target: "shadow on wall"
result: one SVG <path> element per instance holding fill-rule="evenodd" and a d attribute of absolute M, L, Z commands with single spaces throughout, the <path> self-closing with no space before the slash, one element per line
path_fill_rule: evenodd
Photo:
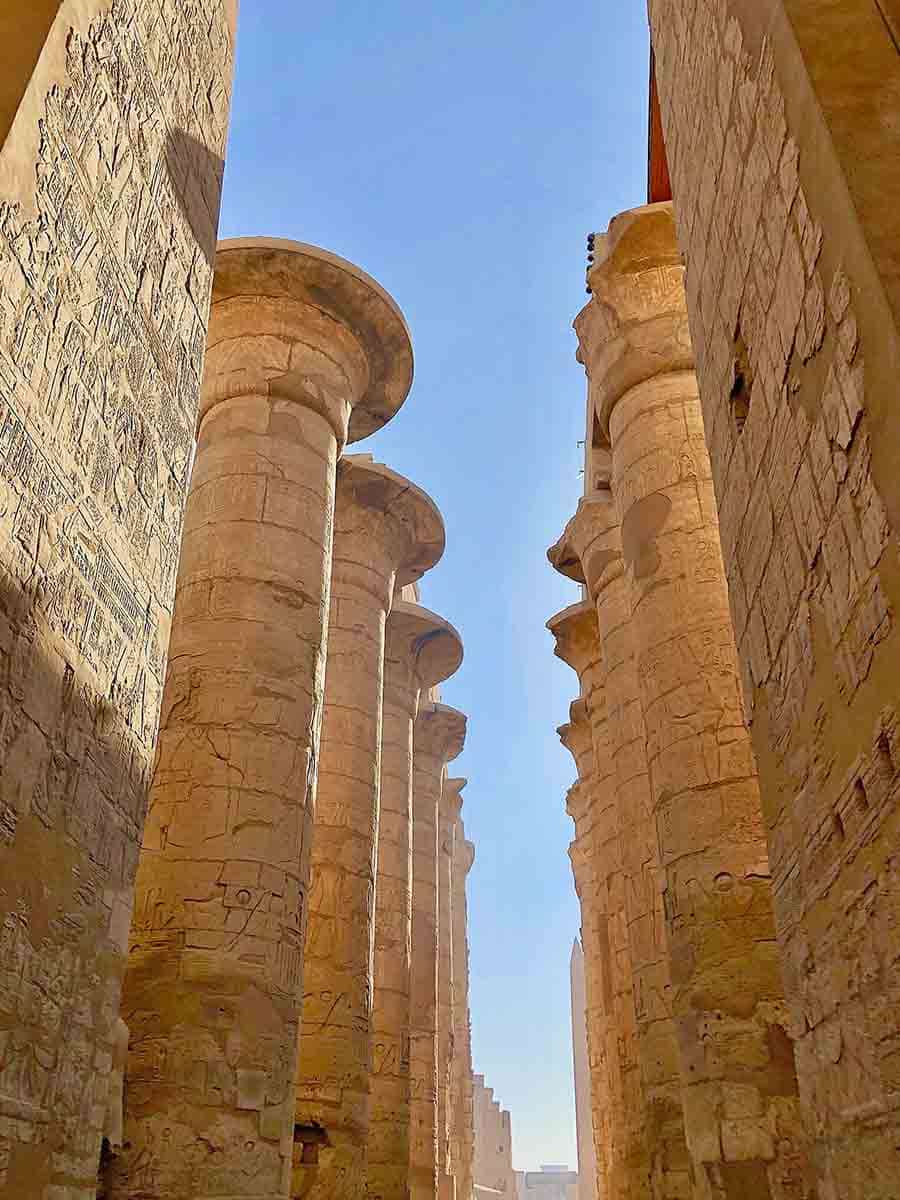
<path fill-rule="evenodd" d="M 120 1036 L 119 1001 L 138 854 L 150 774 L 146 750 L 121 716 L 121 696 L 99 697 L 82 666 L 77 673 L 60 652 L 66 645 L 49 630 L 41 610 L 47 600 L 35 575 L 21 585 L 8 570 L 13 549 L 6 544 L 0 574 L 0 1110 L 6 1118 L 0 1131 L 0 1192 L 9 1196 L 39 1196 L 56 1182 L 94 1191 L 103 1136 L 119 1141 L 115 1100 L 109 1105 L 110 1072 Z M 54 1179 L 53 1162 L 60 1163 L 65 1176 Z"/>
<path fill-rule="evenodd" d="M 215 260 L 221 191 L 225 165 L 224 160 L 188 133 L 178 129 L 168 133 L 165 157 L 166 165 L 173 192 L 184 216 L 208 265 L 212 267 Z"/>

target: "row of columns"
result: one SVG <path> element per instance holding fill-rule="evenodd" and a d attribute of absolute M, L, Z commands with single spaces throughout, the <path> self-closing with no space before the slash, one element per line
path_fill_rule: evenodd
<path fill-rule="evenodd" d="M 222 243 L 218 251 L 196 458 L 188 502 L 157 762 L 138 880 L 122 1015 L 130 1030 L 123 1153 L 113 1163 L 108 1195 L 132 1200 L 318 1197 L 436 1200 L 447 1193 L 470 1200 L 466 1163 L 450 1161 L 450 1128 L 466 1114 L 449 1090 L 460 1004 L 467 1010 L 466 971 L 453 944 L 465 941 L 465 857 L 455 856 L 461 791 L 445 769 L 464 747 L 465 716 L 435 700 L 435 688 L 462 664 L 462 643 L 452 625 L 420 605 L 415 584 L 444 554 L 444 525 L 434 502 L 414 484 L 365 455 L 345 456 L 345 446 L 375 431 L 398 411 L 413 381 L 409 334 L 394 301 L 364 273 L 328 253 L 296 243 L 256 239 Z"/>
<path fill-rule="evenodd" d="M 670 205 L 654 205 L 618 216 L 598 244 L 588 279 L 592 298 L 575 323 L 589 384 L 586 496 L 549 558 L 558 571 L 582 584 L 583 601 L 550 621 L 559 654 L 579 674 L 579 698 L 561 735 L 575 755 L 579 778 L 568 803 L 577 827 L 571 855 L 582 912 L 594 1129 L 600 1195 L 604 1197 L 724 1199 L 809 1196 L 806 1145 L 774 937 L 770 878 L 755 767 L 744 718 L 713 492 L 687 321 L 681 265 Z"/>

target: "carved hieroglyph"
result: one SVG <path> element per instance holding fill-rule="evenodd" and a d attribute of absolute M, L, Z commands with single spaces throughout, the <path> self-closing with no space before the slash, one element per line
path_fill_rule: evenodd
<path fill-rule="evenodd" d="M 386 619 L 395 591 L 419 579 L 444 553 L 444 526 L 433 501 L 412 483 L 365 455 L 343 459 L 338 470 L 325 699 L 318 789 L 314 825 L 295 1123 L 293 1196 L 362 1198 L 365 1188 L 374 1043 L 372 1025 L 375 878 L 381 768 L 382 712 Z"/>
<path fill-rule="evenodd" d="M 664 926 L 659 856 L 651 796 L 644 721 L 633 644 L 628 586 L 623 567 L 619 518 L 608 486 L 585 497 L 550 556 L 556 569 L 586 586 L 597 616 L 602 648 L 600 678 L 607 714 L 607 747 L 613 769 L 609 800 L 595 820 L 596 855 L 601 868 L 609 871 L 608 862 L 621 861 L 623 899 L 618 915 L 611 905 L 612 921 L 624 920 L 633 981 L 636 1040 L 633 1057 L 639 1063 L 651 1192 L 654 1197 L 680 1197 L 690 1193 L 690 1170 L 685 1141 L 677 1038 L 671 1010 L 671 984 Z M 593 449 L 592 482 L 608 484 L 608 465 L 601 464 L 602 450 Z M 561 644 L 556 651 L 578 670 L 578 660 Z M 588 970 L 593 971 L 592 955 L 585 944 Z"/>
<path fill-rule="evenodd" d="M 409 1190 L 410 1156 L 410 1009 L 412 913 L 413 797 L 413 731 L 421 694 L 452 676 L 462 663 L 462 644 L 458 634 L 447 622 L 416 603 L 395 599 L 387 622 L 386 633 L 381 755 L 381 785 L 375 899 L 374 990 L 371 1024 L 373 1045 L 366 1189 L 369 1200 L 406 1200 Z"/>
<path fill-rule="evenodd" d="M 797 1082 L 774 935 L 770 879 L 754 761 L 743 716 L 735 648 L 719 542 L 717 515 L 687 323 L 682 270 L 670 205 L 656 205 L 623 214 L 614 220 L 588 275 L 594 296 L 581 318 L 581 343 L 602 433 L 611 444 L 612 492 L 621 526 L 622 566 L 626 579 L 664 893 L 665 921 L 682 1074 L 685 1129 L 699 1196 L 808 1196 L 806 1141 L 800 1126 Z"/>
<path fill-rule="evenodd" d="M 285 1197 L 288 1193 L 293 1146 L 294 1090 L 312 818 L 322 705 L 337 454 L 346 436 L 365 433 L 400 407 L 410 386 L 412 362 L 406 326 L 391 300 L 356 268 L 314 248 L 263 239 L 223 243 L 218 251 L 199 437 L 185 527 L 158 756 L 140 865 L 123 1014 L 132 1031 L 127 1084 L 126 1143 L 113 1194 L 119 1197 Z"/>
<path fill-rule="evenodd" d="M 43 9 L 46 19 L 22 72 L 32 5 L 10 4 L 4 27 L 3 141 L 0 164 L 0 648 L 4 666 L 0 714 L 0 1192 L 4 1200 L 79 1200 L 93 1193 L 108 1101 L 133 885 L 161 698 L 182 518 L 200 388 L 234 52 L 223 0 L 66 0 Z M 6 87 L 19 73 L 16 96 Z"/>
<path fill-rule="evenodd" d="M 898 1191 L 897 1147 L 900 1142 L 900 954 L 897 932 L 900 915 L 900 728 L 896 688 L 900 658 L 900 481 L 897 420 L 898 302 L 897 108 L 900 91 L 896 0 L 817 5 L 788 0 L 652 0 L 650 6 L 659 88 L 707 439 L 718 500 L 723 553 L 767 827 L 779 945 L 803 1104 L 814 1139 L 821 1195 L 830 1200 L 892 1200 Z"/>
<path fill-rule="evenodd" d="M 471 1031 L 469 993 L 468 909 L 465 883 L 475 861 L 475 846 L 466 839 L 464 823 L 461 816 L 454 829 L 452 918 L 453 924 L 453 1054 L 451 1066 L 450 1118 L 450 1170 L 455 1182 L 456 1200 L 473 1200 L 474 1132 Z"/>
<path fill-rule="evenodd" d="M 420 707 L 414 730 L 412 952 L 410 1023 L 410 1062 L 411 1084 L 410 1121 L 410 1193 L 412 1200 L 435 1200 L 438 1188 L 439 1154 L 438 1107 L 438 873 L 439 853 L 438 830 L 440 801 L 446 765 L 463 751 L 467 720 L 461 712 L 437 702 Z"/>

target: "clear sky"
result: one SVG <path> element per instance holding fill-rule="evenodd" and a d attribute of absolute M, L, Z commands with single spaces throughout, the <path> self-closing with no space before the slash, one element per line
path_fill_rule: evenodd
<path fill-rule="evenodd" d="M 555 736 L 576 690 L 576 676 L 554 658 L 545 620 L 577 598 L 575 586 L 553 574 L 544 555 L 573 512 L 581 491 L 584 385 L 570 323 L 584 302 L 585 235 L 606 227 L 611 214 L 645 202 L 648 44 L 643 0 L 354 0 L 317 4 L 288 0 L 244 0 L 221 235 L 276 235 L 321 245 L 362 266 L 395 296 L 411 327 L 416 355 L 416 384 L 402 411 L 377 437 L 357 446 L 423 486 L 440 504 L 449 544 L 443 561 L 423 582 L 423 602 L 452 621 L 463 634 L 467 659 L 443 697 L 469 715 L 468 747 L 451 772 L 469 777 L 464 816 L 478 854 L 469 885 L 474 1064 L 512 1113 L 515 1167 L 528 1170 L 553 1161 L 576 1165 L 568 964 L 579 920 L 567 852 L 573 829 L 563 804 L 575 767 Z"/>

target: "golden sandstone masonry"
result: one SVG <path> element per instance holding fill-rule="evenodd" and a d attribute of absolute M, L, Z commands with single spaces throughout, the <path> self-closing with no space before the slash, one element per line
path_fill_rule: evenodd
<path fill-rule="evenodd" d="M 265 238 L 215 244 L 236 24 L 235 3 L 40 0 L 16 23 L 0 14 L 4 49 L 14 48 L 0 87 L 0 445 L 7 530 L 0 607 L 4 679 L 0 789 L 0 1195 L 5 1200 L 269 1198 L 309 1194 L 406 1197 L 414 1164 L 438 1183 L 437 1060 L 468 1016 L 467 970 L 438 969 L 438 944 L 465 946 L 465 859 L 454 856 L 457 820 L 441 852 L 436 827 L 446 758 L 461 749 L 465 717 L 432 701 L 431 690 L 460 666 L 462 643 L 452 627 L 420 606 L 411 586 L 443 553 L 443 521 L 427 495 L 367 455 L 344 458 L 344 446 L 377 430 L 405 401 L 413 374 L 409 334 L 396 304 L 361 270 L 317 248 Z M 431 978 L 430 1024 L 418 1047 L 433 1067 L 430 1161 L 415 1159 L 414 980 Z M 452 1128 L 470 1148 L 475 1135 L 463 1088 L 456 1108 L 447 1063 L 442 1168 L 450 1193 L 471 1200 L 465 1154 L 449 1156 Z M 412 927 L 415 904 L 426 910 L 430 925 Z"/>
<path fill-rule="evenodd" d="M 80 1200 L 93 1194 L 101 1143 L 107 1123 L 109 1081 L 120 1071 L 119 995 L 161 698 L 204 353 L 230 95 L 236 3 L 190 0 L 163 8 L 156 0 L 44 0 L 33 5 L 6 5 L 0 24 L 5 59 L 0 101 L 0 438 L 3 537 L 0 624 L 3 670 L 0 718 L 0 1195 L 11 1200 Z"/>
<path fill-rule="evenodd" d="M 513 1193 L 509 1121 L 471 1070 L 465 879 L 474 857 L 460 818 L 462 782 L 446 774 L 464 744 L 466 719 L 435 691 L 460 665 L 463 644 L 451 625 L 421 606 L 413 583 L 441 557 L 444 524 L 426 493 L 365 455 L 344 452 L 397 414 L 413 380 L 410 338 L 398 306 L 361 270 L 318 248 L 266 238 L 216 244 L 237 19 L 237 0 L 21 0 L 0 12 L 0 863 L 0 1199 L 5 1200 L 471 1199 L 475 1183 Z M 652 205 L 621 214 L 594 244 L 588 304 L 575 323 L 589 384 L 585 494 L 550 558 L 583 592 L 550 626 L 580 685 L 561 736 L 576 760 L 571 858 L 581 905 L 598 1200 L 897 1200 L 900 1174 L 900 954 L 898 644 L 900 480 L 896 407 L 900 297 L 900 28 L 896 0 L 649 0 L 653 53 L 650 181 Z"/>
<path fill-rule="evenodd" d="M 620 216 L 593 246 L 589 304 L 575 323 L 590 384 L 586 497 L 550 558 L 597 599 L 610 753 L 615 754 L 623 697 L 640 699 L 645 783 L 628 797 L 616 772 L 617 804 L 630 832 L 621 849 L 643 856 L 624 865 L 634 991 L 650 1154 L 652 1194 L 877 1200 L 898 1195 L 898 992 L 896 646 L 898 480 L 893 405 L 897 361 L 897 129 L 885 116 L 900 100 L 895 6 L 854 0 L 827 6 L 792 0 L 650 0 L 655 76 L 651 93 L 651 197 L 666 200 L 670 169 L 679 247 L 675 248 L 668 209 L 659 205 Z M 589 1011 L 606 975 L 591 962 L 592 930 L 610 903 L 599 884 L 616 860 L 595 830 L 604 791 L 589 788 L 580 762 L 573 861 L 582 909 Z M 630 1195 L 630 1182 L 617 1176 L 617 1117 L 598 1110 L 597 1100 L 621 1085 L 621 1063 L 592 1051 L 595 1127 L 610 1196 Z M 594 1023 L 617 1019 L 623 1046 L 631 1035 L 609 991 Z M 634 886 L 642 872 L 659 882 L 643 898 Z M 626 583 L 613 607 L 604 604 L 616 575 Z M 678 281 L 685 265 L 687 327 Z M 665 1149 L 655 1113 L 667 1111 Z M 690 1162 L 679 1151 L 679 1115 Z"/>

